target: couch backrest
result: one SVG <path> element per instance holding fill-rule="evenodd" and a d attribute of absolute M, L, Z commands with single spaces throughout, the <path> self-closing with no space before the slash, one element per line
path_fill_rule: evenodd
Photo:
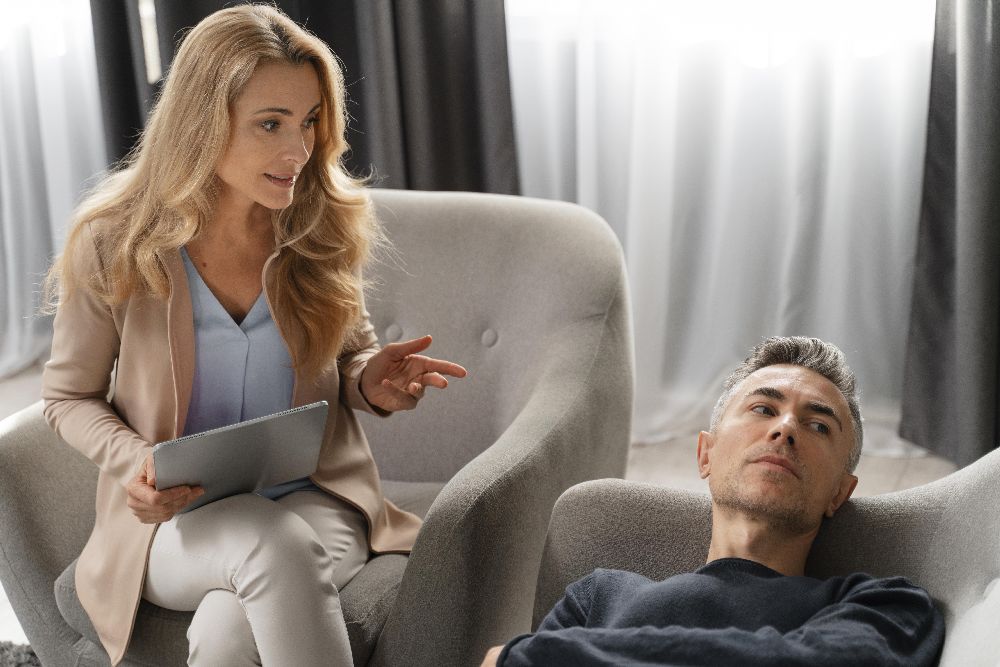
<path fill-rule="evenodd" d="M 392 256 L 372 265 L 366 276 L 376 281 L 366 300 L 380 342 L 385 343 L 431 334 L 435 340 L 427 354 L 461 363 L 470 371 L 468 378 L 454 381 L 444 393 L 430 390 L 416 411 L 397 414 L 386 420 L 361 415 L 383 478 L 416 481 L 446 481 L 499 437 L 525 404 L 554 344 L 579 332 L 585 322 L 604 317 L 624 281 L 621 248 L 607 224 L 595 214 L 577 205 L 519 197 L 465 193 L 437 193 L 373 190 L 379 218 L 395 248 Z"/>

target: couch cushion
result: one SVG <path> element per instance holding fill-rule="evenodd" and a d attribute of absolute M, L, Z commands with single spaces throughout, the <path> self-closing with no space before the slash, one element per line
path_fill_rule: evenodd
<path fill-rule="evenodd" d="M 141 641 L 132 642 L 125 657 L 127 663 L 145 665 L 185 665 L 187 658 L 187 645 L 186 632 L 194 613 L 168 610 L 142 600 L 138 609 L 133 637 L 142 637 Z M 74 577 L 76 563 L 75 559 L 56 580 L 54 588 L 57 605 L 63 617 L 70 626 L 91 643 L 90 647 L 80 641 L 74 648 L 78 650 L 87 649 L 97 649 L 100 645 L 96 632 L 77 598 Z"/>

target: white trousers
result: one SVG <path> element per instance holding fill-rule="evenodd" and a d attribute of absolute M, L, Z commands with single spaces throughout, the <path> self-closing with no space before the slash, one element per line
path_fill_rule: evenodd
<path fill-rule="evenodd" d="M 190 665 L 235 666 L 258 665 L 352 665 L 351 652 L 338 592 L 368 561 L 367 526 L 362 514 L 346 503 L 321 491 L 298 491 L 274 501 L 251 494 L 234 496 L 176 516 L 158 527 L 151 549 L 142 597 L 163 608 L 196 612 L 188 632 Z"/>

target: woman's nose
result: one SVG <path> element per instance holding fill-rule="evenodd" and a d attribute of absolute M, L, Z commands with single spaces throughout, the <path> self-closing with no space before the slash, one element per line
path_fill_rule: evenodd
<path fill-rule="evenodd" d="M 311 154 L 312 145 L 309 138 L 301 134 L 298 134 L 291 137 L 286 148 L 286 158 L 300 166 L 305 164 L 308 160 Z"/>

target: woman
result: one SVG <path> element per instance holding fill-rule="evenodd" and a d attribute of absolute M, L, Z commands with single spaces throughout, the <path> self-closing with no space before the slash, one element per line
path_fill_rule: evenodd
<path fill-rule="evenodd" d="M 199 23 L 183 41 L 136 152 L 81 205 L 64 253 L 53 267 L 49 283 L 60 295 L 51 357 L 44 374 L 45 415 L 56 432 L 99 465 L 95 528 L 76 566 L 77 593 L 114 665 L 120 662 L 127 648 L 140 596 L 169 609 L 196 611 L 189 632 L 190 664 L 351 664 L 350 649 L 337 593 L 373 553 L 409 552 L 421 522 L 383 498 L 375 463 L 351 408 L 383 415 L 414 407 L 427 386 L 446 388 L 445 375 L 464 377 L 463 367 L 417 354 L 431 344 L 428 337 L 379 348 L 362 299 L 360 271 L 378 234 L 366 190 L 341 167 L 346 119 L 342 74 L 328 47 L 271 6 L 241 6 L 221 10 Z M 331 404 L 318 468 L 310 478 L 212 503 L 187 514 L 176 513 L 202 492 L 186 485 L 157 492 L 150 447 L 157 442 L 317 401 Z"/>

